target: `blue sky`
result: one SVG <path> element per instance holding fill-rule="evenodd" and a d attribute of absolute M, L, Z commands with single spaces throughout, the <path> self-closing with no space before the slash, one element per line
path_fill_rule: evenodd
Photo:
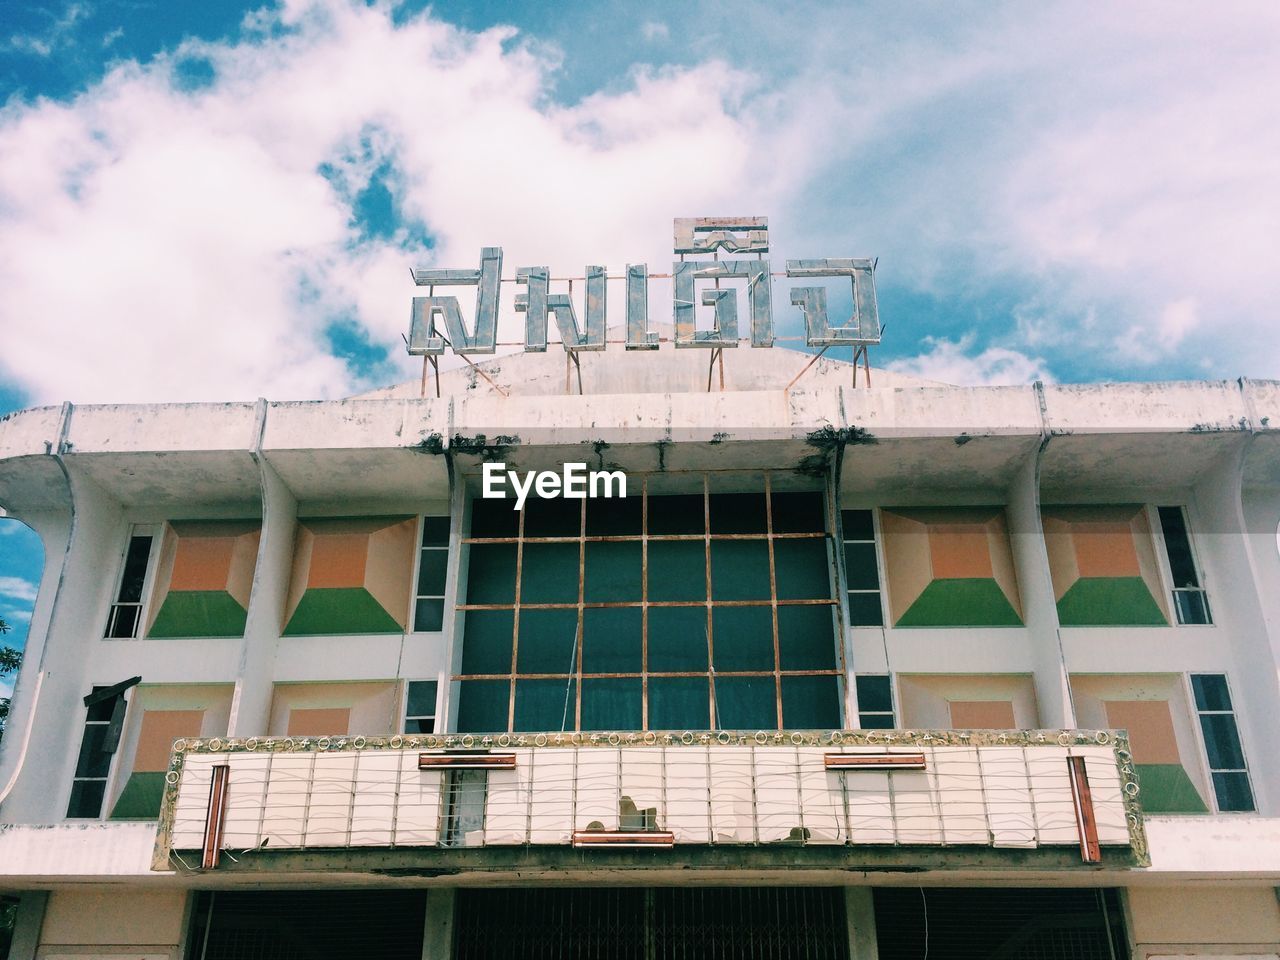
<path fill-rule="evenodd" d="M 481 245 L 503 245 L 509 267 L 539 263 L 580 271 L 583 263 L 667 262 L 672 216 L 768 214 L 777 257 L 879 256 L 878 292 L 887 334 L 874 363 L 958 383 L 1277 376 L 1280 366 L 1273 314 L 1280 297 L 1280 57 L 1280 6 L 1270 2 L 1184 3 L 645 3 L 354 3 L 347 0 L 179 4 L 157 0 L 4 0 L 0 23 L 0 412 L 45 403 L 334 397 L 413 376 L 399 343 L 411 294 L 407 265 L 474 266 Z M 0 584 L 36 579 L 32 537 L 0 534 Z M 21 603 L 22 588 L 0 594 L 0 611 Z"/>

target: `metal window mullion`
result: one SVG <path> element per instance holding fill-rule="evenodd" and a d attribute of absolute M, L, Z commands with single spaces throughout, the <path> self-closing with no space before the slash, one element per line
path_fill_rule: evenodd
<path fill-rule="evenodd" d="M 710 551 L 711 539 L 709 501 L 709 475 L 702 473 L 703 498 L 705 582 L 706 638 L 708 657 L 709 729 L 719 729 L 718 704 L 716 694 L 714 655 L 711 552 Z"/>
<path fill-rule="evenodd" d="M 642 692 L 642 707 L 641 728 L 646 732 L 649 728 L 649 685 L 648 640 L 649 622 L 648 581 L 648 514 L 649 508 L 647 482 L 646 476 L 642 481 L 641 493 L 642 501 L 641 507 L 642 515 L 641 543 L 642 555 L 642 592 L 641 596 L 642 654 L 641 670 Z"/>
<path fill-rule="evenodd" d="M 575 717 L 575 732 L 581 730 L 582 720 L 583 684 L 582 680 L 583 668 L 583 651 L 585 639 L 584 616 L 585 582 L 585 539 L 586 509 L 587 501 L 584 496 L 580 509 L 580 524 L 578 544 L 579 552 L 579 574 L 575 646 L 576 656 L 574 681 Z"/>
<path fill-rule="evenodd" d="M 516 695 L 516 684 L 519 628 L 520 624 L 523 550 L 524 544 L 523 538 L 525 523 L 525 515 L 523 510 L 519 511 L 516 566 L 512 608 L 513 614 L 512 655 L 511 653 L 508 722 L 507 732 L 514 732 L 514 718 Z"/>
<path fill-rule="evenodd" d="M 770 593 L 769 602 L 770 606 L 774 665 L 775 717 L 778 731 L 784 729 L 781 684 L 780 642 L 779 638 L 776 563 L 773 538 L 772 500 L 771 491 L 771 473 L 764 471 L 764 485 L 766 516 L 766 538 L 768 556 Z"/>

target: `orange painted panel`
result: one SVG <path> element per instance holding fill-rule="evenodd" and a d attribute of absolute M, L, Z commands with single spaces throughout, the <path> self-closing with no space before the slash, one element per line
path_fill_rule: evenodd
<path fill-rule="evenodd" d="M 1012 701 L 997 700 L 995 701 L 953 701 L 949 703 L 952 727 L 956 729 L 989 729 L 1004 730 L 1017 728 Z"/>
<path fill-rule="evenodd" d="M 993 578 L 987 523 L 963 523 L 959 524 L 930 524 L 929 537 L 933 578 L 938 579 Z"/>
<path fill-rule="evenodd" d="M 316 532 L 311 550 L 310 565 L 307 588 L 347 588 L 364 586 L 366 565 L 369 549 L 369 535 L 364 533 L 351 533 L 331 535 Z"/>
<path fill-rule="evenodd" d="M 1107 521 L 1078 522 L 1072 526 L 1072 536 L 1080 577 L 1135 577 L 1140 575 L 1140 568 L 1132 530 L 1129 521 Z"/>
<path fill-rule="evenodd" d="M 350 708 L 310 708 L 310 709 L 290 709 L 287 730 L 288 736 L 306 736 L 345 735 L 349 733 L 350 719 Z"/>
<path fill-rule="evenodd" d="M 229 537 L 179 537 L 169 588 L 178 591 L 186 590 L 197 591 L 226 590 L 236 539 Z"/>
<path fill-rule="evenodd" d="M 1143 700 L 1139 701 L 1104 701 L 1109 725 L 1114 728 L 1123 728 L 1129 731 L 1131 752 L 1134 762 L 1146 764 L 1174 764 L 1181 763 L 1168 700 Z"/>
<path fill-rule="evenodd" d="M 168 769 L 173 741 L 180 738 L 192 738 L 201 736 L 205 710 L 159 710 L 145 709 L 134 758 L 133 772 L 162 772 Z"/>

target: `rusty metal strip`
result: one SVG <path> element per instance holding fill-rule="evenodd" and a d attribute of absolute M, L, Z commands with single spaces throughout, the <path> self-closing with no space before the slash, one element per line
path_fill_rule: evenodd
<path fill-rule="evenodd" d="M 1086 769 L 1086 759 L 1082 756 L 1072 756 L 1067 758 L 1076 823 L 1079 835 L 1081 859 L 1087 863 L 1098 863 L 1102 859 L 1098 834 L 1096 817 Z"/>
<path fill-rule="evenodd" d="M 922 770 L 926 768 L 926 759 L 924 753 L 883 753 L 871 754 L 825 753 L 824 758 L 825 768 L 831 770 L 881 769 L 886 768 Z"/>
<path fill-rule="evenodd" d="M 577 847 L 594 847 L 620 849 L 633 848 L 650 848 L 655 847 L 670 848 L 674 847 L 674 834 L 670 831 L 599 831 L 585 830 L 572 833 L 572 846 Z"/>
<path fill-rule="evenodd" d="M 217 867 L 221 851 L 227 802 L 228 785 L 230 768 L 229 764 L 213 765 L 202 852 L 201 869 L 212 869 Z"/>
<path fill-rule="evenodd" d="M 418 753 L 418 766 L 419 770 L 449 769 L 514 769 L 517 764 L 517 756 L 513 753 L 458 753 Z"/>

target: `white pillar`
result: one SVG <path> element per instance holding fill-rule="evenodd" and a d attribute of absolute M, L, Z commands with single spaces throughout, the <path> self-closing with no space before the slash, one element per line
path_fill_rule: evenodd
<path fill-rule="evenodd" d="M 846 887 L 845 892 L 846 920 L 848 928 L 850 960 L 878 960 L 878 950 L 872 889 L 868 887 Z"/>
<path fill-rule="evenodd" d="M 448 960 L 452 957 L 455 892 L 454 888 L 435 888 L 427 893 L 423 945 L 423 960 Z"/>

